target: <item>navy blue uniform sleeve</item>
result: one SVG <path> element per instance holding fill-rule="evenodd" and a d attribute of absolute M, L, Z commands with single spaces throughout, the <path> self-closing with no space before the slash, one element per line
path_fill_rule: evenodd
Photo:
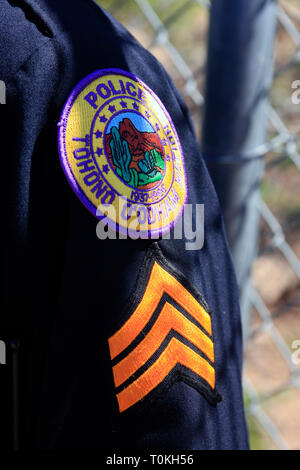
<path fill-rule="evenodd" d="M 199 149 L 189 114 L 181 97 L 161 65 L 113 18 L 90 0 L 30 0 L 15 2 L 0 0 L 3 15 L 0 26 L 0 33 L 4 39 L 0 61 L 0 78 L 7 83 L 7 104 L 1 108 L 3 134 L 5 138 L 6 219 L 3 272 L 3 328 L 16 329 L 22 340 L 21 414 L 22 446 L 46 449 L 126 449 L 248 449 L 241 383 L 242 351 L 237 287 L 217 198 Z M 60 167 L 57 144 L 57 126 L 63 106 L 69 94 L 79 81 L 96 70 L 118 68 L 137 76 L 157 95 L 168 111 L 179 136 L 185 159 L 190 204 L 205 204 L 205 241 L 202 250 L 186 251 L 185 240 L 176 239 L 144 240 L 99 240 L 96 235 L 97 221 L 72 192 Z M 148 403 L 147 398 L 127 412 L 121 413 L 116 395 L 109 341 L 128 319 L 132 311 L 130 299 L 140 303 L 149 275 L 149 263 L 155 261 L 166 277 L 182 285 L 210 316 L 213 334 L 215 379 L 218 395 L 199 391 L 182 369 L 159 397 Z M 16 37 L 12 41 L 6 23 L 15 24 Z"/>
<path fill-rule="evenodd" d="M 62 239 L 54 228 L 63 213 L 60 183 L 60 167 L 55 155 L 55 145 L 44 153 L 43 144 L 44 139 L 54 143 L 56 138 L 56 109 L 64 94 L 64 82 L 68 87 L 68 63 L 64 58 L 61 42 L 55 41 L 47 22 L 42 19 L 39 4 L 31 7 L 23 2 L 0 1 L 0 35 L 1 41 L 0 76 L 5 85 L 6 103 L 0 107 L 1 131 L 3 138 L 2 152 L 5 156 L 2 169 L 5 179 L 2 186 L 5 203 L 2 213 L 4 223 L 2 235 L 1 256 L 1 316 L 0 329 L 1 339 L 6 341 L 7 365 L 1 371 L 5 376 L 5 383 L 1 383 L 1 389 L 6 391 L 6 398 L 1 405 L 1 412 L 4 434 L 2 441 L 11 447 L 13 434 L 12 425 L 12 367 L 9 343 L 15 340 L 20 341 L 19 358 L 19 397 L 20 423 L 23 445 L 33 442 L 33 432 L 42 371 L 42 365 L 49 332 L 49 323 L 53 310 L 53 296 L 56 289 L 52 283 L 58 273 L 60 261 L 59 249 Z M 49 164 L 43 164 L 43 152 Z M 54 192 L 48 185 L 56 187 Z M 56 223 L 51 217 L 55 213 Z"/>

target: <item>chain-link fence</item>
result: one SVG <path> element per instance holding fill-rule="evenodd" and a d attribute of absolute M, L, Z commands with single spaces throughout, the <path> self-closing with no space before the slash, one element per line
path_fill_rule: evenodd
<path fill-rule="evenodd" d="M 300 448 L 300 357 L 299 351 L 300 343 L 300 236 L 300 159 L 299 150 L 300 124 L 298 120 L 300 108 L 300 92 L 298 105 L 296 80 L 300 78 L 300 6 L 296 0 L 281 0 L 277 7 L 277 41 L 275 49 L 275 70 L 268 115 L 268 141 L 252 150 L 252 156 L 265 157 L 265 173 L 261 188 L 263 197 L 257 208 L 261 216 L 259 255 L 254 264 L 250 297 L 252 308 L 250 327 L 246 333 L 244 371 L 244 389 L 252 449 L 291 449 Z M 203 95 L 207 47 L 207 36 L 210 2 L 206 0 L 109 0 L 99 2 L 127 27 L 143 45 L 153 53 L 164 65 L 183 95 L 189 107 L 200 138 L 204 99 Z M 293 91 L 295 98 L 292 102 Z"/>

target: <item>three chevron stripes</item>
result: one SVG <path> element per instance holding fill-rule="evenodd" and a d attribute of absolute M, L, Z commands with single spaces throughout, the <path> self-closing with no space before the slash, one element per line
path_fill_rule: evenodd
<path fill-rule="evenodd" d="M 214 348 L 212 337 L 211 318 L 209 314 L 190 291 L 172 274 L 172 269 L 165 269 L 158 260 L 154 259 L 140 301 L 129 318 L 117 332 L 108 339 L 113 368 L 113 375 L 120 413 L 139 402 L 161 385 L 180 380 L 184 381 L 210 397 L 211 402 L 218 402 L 219 398 L 215 391 Z"/>

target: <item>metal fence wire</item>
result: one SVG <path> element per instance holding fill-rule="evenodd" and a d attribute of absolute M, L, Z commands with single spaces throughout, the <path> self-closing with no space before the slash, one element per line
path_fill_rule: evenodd
<path fill-rule="evenodd" d="M 254 264 L 251 287 L 248 291 L 251 307 L 251 321 L 245 335 L 244 386 L 245 400 L 252 448 L 265 449 L 300 449 L 300 368 L 297 360 L 293 360 L 293 342 L 300 339 L 300 258 L 300 245 L 298 241 L 300 232 L 300 160 L 299 147 L 300 125 L 297 121 L 298 106 L 292 103 L 293 81 L 300 78 L 300 7 L 295 0 L 280 0 L 276 7 L 277 23 L 277 38 L 275 50 L 275 67 L 274 78 L 270 93 L 271 99 L 268 108 L 268 139 L 264 144 L 252 149 L 251 157 L 264 157 L 265 171 L 262 183 L 262 197 L 256 206 L 261 218 L 258 257 Z M 207 47 L 207 32 L 210 4 L 207 0 L 108 0 L 98 2 L 124 24 L 164 65 L 185 98 L 200 136 L 204 100 L 203 96 Z"/>

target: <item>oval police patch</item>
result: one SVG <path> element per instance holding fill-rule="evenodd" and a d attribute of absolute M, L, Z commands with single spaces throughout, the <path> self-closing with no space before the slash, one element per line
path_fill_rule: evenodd
<path fill-rule="evenodd" d="M 78 197 L 91 213 L 100 219 L 105 219 L 109 226 L 124 233 L 138 233 L 149 236 L 164 233 L 170 229 L 181 214 L 187 197 L 187 190 L 183 154 L 177 133 L 169 115 L 162 103 L 150 88 L 135 76 L 120 69 L 105 69 L 94 72 L 83 79 L 71 93 L 64 107 L 59 124 L 58 144 L 61 163 L 70 185 Z"/>

